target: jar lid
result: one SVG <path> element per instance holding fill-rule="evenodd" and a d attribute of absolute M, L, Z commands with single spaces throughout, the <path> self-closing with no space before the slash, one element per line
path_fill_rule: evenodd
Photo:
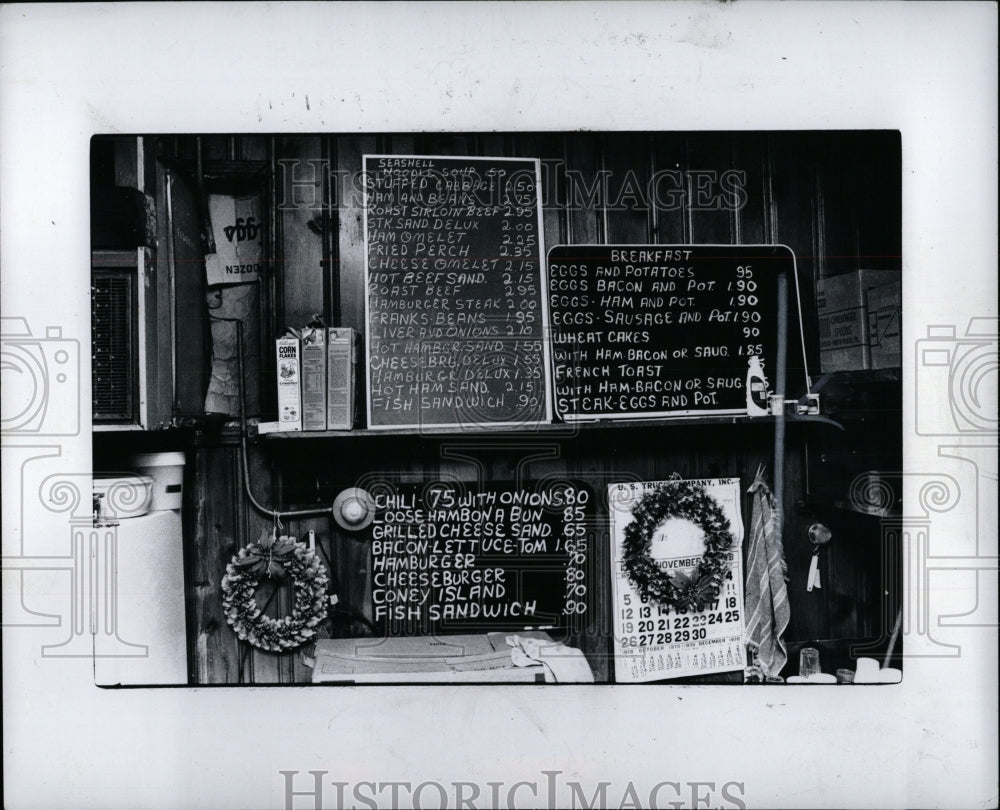
<path fill-rule="evenodd" d="M 372 523 L 375 513 L 375 506 L 374 501 L 368 492 L 359 488 L 348 488 L 338 494 L 333 504 L 333 517 L 341 528 L 352 531 L 362 530 Z"/>

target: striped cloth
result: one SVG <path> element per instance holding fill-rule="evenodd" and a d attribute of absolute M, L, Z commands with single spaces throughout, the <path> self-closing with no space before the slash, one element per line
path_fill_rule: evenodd
<path fill-rule="evenodd" d="M 789 623 L 790 613 L 786 583 L 787 573 L 781 538 L 781 530 L 773 495 L 759 472 L 749 490 L 753 499 L 745 594 L 746 640 L 754 664 L 764 676 L 777 677 L 787 660 L 787 654 L 781 638 Z"/>

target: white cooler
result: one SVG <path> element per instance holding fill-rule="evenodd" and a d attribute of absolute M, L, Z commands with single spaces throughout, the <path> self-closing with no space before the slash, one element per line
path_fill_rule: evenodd
<path fill-rule="evenodd" d="M 176 509 L 158 509 L 156 479 L 151 476 L 105 477 L 95 474 L 95 492 L 107 492 L 109 503 L 102 504 L 102 522 L 114 524 L 98 527 L 98 557 L 104 559 L 99 575 L 104 581 L 98 593 L 99 618 L 95 640 L 95 681 L 100 686 L 130 685 L 185 685 L 188 681 L 182 527 L 179 497 Z M 137 482 L 151 488 L 150 510 L 147 514 L 131 497 L 125 505 L 114 498 L 115 488 L 124 482 L 135 486 Z"/>

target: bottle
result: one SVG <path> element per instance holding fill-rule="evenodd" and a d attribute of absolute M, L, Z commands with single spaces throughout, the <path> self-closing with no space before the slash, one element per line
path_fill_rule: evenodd
<path fill-rule="evenodd" d="M 748 369 L 746 381 L 746 393 L 747 413 L 751 416 L 768 415 L 768 398 L 769 390 L 768 383 L 763 371 L 761 359 L 756 355 L 750 355 L 748 363 Z"/>

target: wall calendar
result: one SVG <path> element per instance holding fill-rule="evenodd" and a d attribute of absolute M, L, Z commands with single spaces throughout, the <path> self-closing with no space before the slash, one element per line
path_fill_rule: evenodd
<path fill-rule="evenodd" d="M 620 683 L 637 683 L 744 669 L 746 656 L 744 639 L 742 538 L 743 525 L 740 507 L 740 482 L 738 478 L 609 484 L 608 492 L 614 560 L 613 583 L 615 679 Z M 641 520 L 649 526 L 644 545 L 645 562 L 651 563 L 652 582 L 636 572 L 634 540 Z M 715 563 L 709 565 L 709 535 L 716 541 Z M 674 599 L 657 598 L 654 594 L 663 592 L 660 583 Z M 631 547 L 626 543 L 628 535 L 634 539 Z M 708 586 L 712 578 L 719 589 Z M 654 501 L 659 511 L 650 511 Z"/>

